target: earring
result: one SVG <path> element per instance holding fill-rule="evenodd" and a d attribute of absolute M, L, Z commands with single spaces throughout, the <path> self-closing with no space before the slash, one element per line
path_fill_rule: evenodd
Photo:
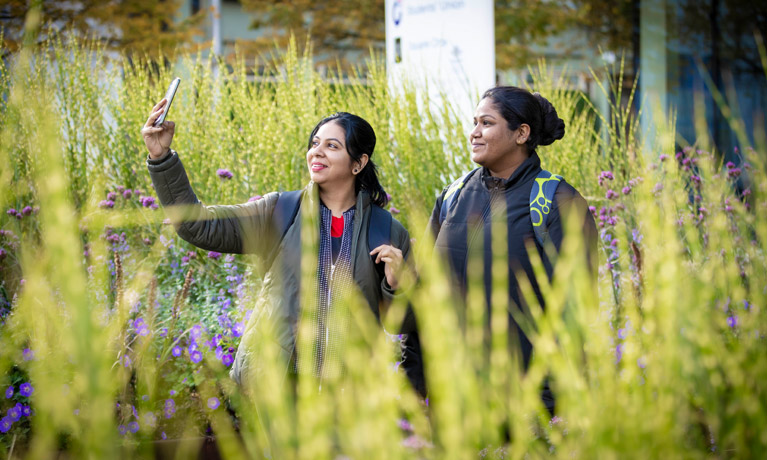
<path fill-rule="evenodd" d="M 355 168 L 353 171 L 354 174 L 357 174 L 358 173 L 358 169 Z"/>

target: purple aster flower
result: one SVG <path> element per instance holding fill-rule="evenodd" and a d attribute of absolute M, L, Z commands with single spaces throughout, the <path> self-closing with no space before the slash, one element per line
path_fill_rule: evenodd
<path fill-rule="evenodd" d="M 248 202 L 251 202 L 256 201 L 261 199 L 263 197 L 260 195 L 254 195 L 248 199 Z"/>
<path fill-rule="evenodd" d="M 174 346 L 172 350 L 172 354 L 174 357 L 178 357 L 181 356 L 182 352 L 182 348 L 179 346 Z"/>
<path fill-rule="evenodd" d="M 13 386 L 9 386 L 11 387 L 8 387 L 5 393 L 5 397 L 6 399 L 10 399 L 13 395 L 15 390 Z"/>
<path fill-rule="evenodd" d="M 113 208 L 114 206 L 114 202 L 110 200 L 103 200 L 99 203 L 99 207 L 104 208 Z"/>
<path fill-rule="evenodd" d="M 223 180 L 227 180 L 232 178 L 233 174 L 229 171 L 226 169 L 221 168 L 217 170 L 217 176 Z"/>
<path fill-rule="evenodd" d="M 236 323 L 235 323 L 232 329 L 232 334 L 234 337 L 238 337 L 242 336 L 245 327 L 244 322 L 238 322 Z"/>
<path fill-rule="evenodd" d="M 220 401 L 215 397 L 210 397 L 207 402 L 207 406 L 212 410 L 216 410 L 220 405 Z"/>
<path fill-rule="evenodd" d="M 231 354 L 227 353 L 226 353 L 222 356 L 221 360 L 224 366 L 227 367 L 231 366 L 234 360 Z"/>
<path fill-rule="evenodd" d="M 124 199 L 129 199 L 131 198 L 133 193 L 130 189 L 127 189 L 122 192 L 122 194 Z"/>
<path fill-rule="evenodd" d="M 202 354 L 199 350 L 195 350 L 190 353 L 190 358 L 193 363 L 199 363 L 202 359 Z"/>
<path fill-rule="evenodd" d="M 7 410 L 7 417 L 11 419 L 12 422 L 15 422 L 19 420 L 21 416 L 21 409 L 20 404 L 16 406 L 12 407 Z"/>
<path fill-rule="evenodd" d="M 404 419 L 399 419 L 397 423 L 399 428 L 406 431 L 412 431 L 414 430 L 412 424 L 407 420 L 403 418 Z"/>
<path fill-rule="evenodd" d="M 143 207 L 152 207 L 155 203 L 155 198 L 151 196 L 144 196 L 139 200 Z"/>
<path fill-rule="evenodd" d="M 117 198 L 117 193 L 116 193 L 112 191 L 107 194 L 107 200 L 113 201 L 114 202 Z"/>
<path fill-rule="evenodd" d="M 140 427 L 138 422 L 134 421 L 133 421 L 128 424 L 128 428 L 131 433 L 137 433 Z"/>
<path fill-rule="evenodd" d="M 121 435 L 126 435 L 127 431 L 127 427 L 121 424 L 121 425 L 118 426 L 118 431 L 119 431 Z"/>
<path fill-rule="evenodd" d="M 222 254 L 218 252 L 214 251 L 210 251 L 209 253 L 208 251 L 208 257 L 212 259 L 217 260 L 221 257 Z"/>
<path fill-rule="evenodd" d="M 202 328 L 200 325 L 196 325 L 191 328 L 190 332 L 190 336 L 194 341 L 198 340 L 201 336 L 202 332 Z"/>
<path fill-rule="evenodd" d="M 3 433 L 7 433 L 11 428 L 13 424 L 13 422 L 7 417 L 3 417 L 0 421 L 0 432 Z"/>
<path fill-rule="evenodd" d="M 29 206 L 26 206 L 22 209 L 21 214 L 23 214 L 25 216 L 32 214 L 33 210 L 33 208 Z"/>

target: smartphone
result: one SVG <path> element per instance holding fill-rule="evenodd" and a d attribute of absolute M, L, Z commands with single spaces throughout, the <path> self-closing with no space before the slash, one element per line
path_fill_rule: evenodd
<path fill-rule="evenodd" d="M 161 125 L 165 120 L 180 82 L 180 78 L 176 77 L 171 83 L 166 93 L 165 98 L 168 101 L 164 107 L 163 111 L 157 119 L 153 124 L 153 126 L 157 127 Z"/>

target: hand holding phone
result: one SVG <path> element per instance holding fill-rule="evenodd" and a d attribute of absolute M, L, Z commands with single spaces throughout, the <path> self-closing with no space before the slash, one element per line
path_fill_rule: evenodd
<path fill-rule="evenodd" d="M 169 150 L 175 131 L 175 123 L 171 121 L 166 121 L 166 117 L 180 82 L 180 78 L 175 78 L 169 87 L 164 99 L 153 107 L 149 117 L 141 130 L 142 135 L 151 159 L 158 159 L 166 155 Z"/>
<path fill-rule="evenodd" d="M 168 112 L 169 111 L 174 97 L 180 83 L 180 78 L 176 77 L 171 83 L 165 95 L 164 99 L 167 101 L 160 116 L 156 119 L 152 126 L 156 127 L 161 126 L 165 120 Z"/>

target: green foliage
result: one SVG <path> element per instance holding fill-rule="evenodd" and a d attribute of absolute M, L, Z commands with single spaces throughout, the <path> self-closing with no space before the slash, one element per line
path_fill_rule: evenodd
<path fill-rule="evenodd" d="M 454 299 L 445 267 L 431 258 L 424 222 L 439 191 L 471 166 L 464 127 L 448 105 L 420 99 L 411 88 L 391 93 L 381 62 L 373 60 L 365 71 L 368 79 L 324 80 L 312 68 L 310 54 L 299 56 L 294 46 L 269 64 L 270 75 L 253 81 L 241 59 L 229 71 L 198 55 L 184 55 L 159 70 L 141 59 L 104 60 L 99 47 L 53 43 L 51 47 L 23 50 L 9 72 L 0 72 L 0 89 L 5 90 L 0 120 L 0 200 L 4 208 L 40 207 L 18 217 L 2 214 L 0 362 L 4 386 L 33 382 L 32 416 L 0 436 L 3 456 L 51 457 L 62 451 L 73 457 L 153 456 L 152 441 L 164 437 L 179 438 L 176 456 L 194 456 L 209 428 L 226 458 L 313 458 L 578 457 L 754 457 L 767 448 L 765 314 L 767 263 L 765 259 L 767 175 L 763 156 L 744 148 L 742 165 L 718 165 L 710 154 L 689 148 L 675 154 L 665 125 L 658 145 L 640 146 L 634 116 L 616 106 L 609 116 L 597 113 L 581 95 L 563 90 L 541 66 L 535 88 L 551 101 L 567 124 L 566 138 L 539 151 L 546 169 L 562 174 L 590 200 L 600 228 L 599 291 L 583 264 L 580 231 L 569 231 L 550 284 L 540 274 L 547 309 L 534 303 L 530 285 L 521 286 L 531 308 L 513 314 L 536 346 L 531 365 L 524 373 L 516 353 L 508 353 L 507 286 L 496 269 L 489 335 L 486 339 L 481 270 L 471 269 L 467 307 Z M 353 294 L 348 301 L 351 325 L 343 361 L 347 373 L 319 382 L 311 376 L 287 377 L 267 314 L 256 261 L 247 256 L 218 258 L 180 242 L 158 209 L 154 209 L 140 130 L 150 110 L 175 75 L 183 79 L 169 116 L 177 124 L 174 142 L 199 197 L 207 203 L 238 203 L 265 192 L 300 188 L 306 182 L 305 151 L 308 134 L 321 117 L 341 109 L 369 119 L 379 137 L 374 159 L 401 219 L 418 239 L 413 256 L 420 272 L 418 283 L 405 290 L 382 321 L 386 331 L 397 331 L 408 300 L 418 315 L 430 394 L 427 407 L 393 367 L 396 345 Z M 237 387 L 227 376 L 226 352 L 241 341 L 257 356 L 258 376 Z M 303 314 L 311 314 L 316 237 L 305 230 Z M 557 397 L 557 417 L 551 418 L 540 403 L 539 389 L 548 378 Z M 262 315 L 257 334 L 236 333 L 233 324 L 245 322 L 249 315 Z M 312 343 L 312 327 L 301 327 L 298 345 Z M 219 167 L 232 171 L 231 181 L 216 176 Z M 496 262 L 503 267 L 507 256 L 497 250 Z M 503 240 L 503 226 L 494 228 L 493 237 Z M 305 212 L 306 230 L 317 217 Z M 34 350 L 34 359 L 25 359 L 24 348 Z M 441 114 L 424 109 L 442 106 Z"/>

